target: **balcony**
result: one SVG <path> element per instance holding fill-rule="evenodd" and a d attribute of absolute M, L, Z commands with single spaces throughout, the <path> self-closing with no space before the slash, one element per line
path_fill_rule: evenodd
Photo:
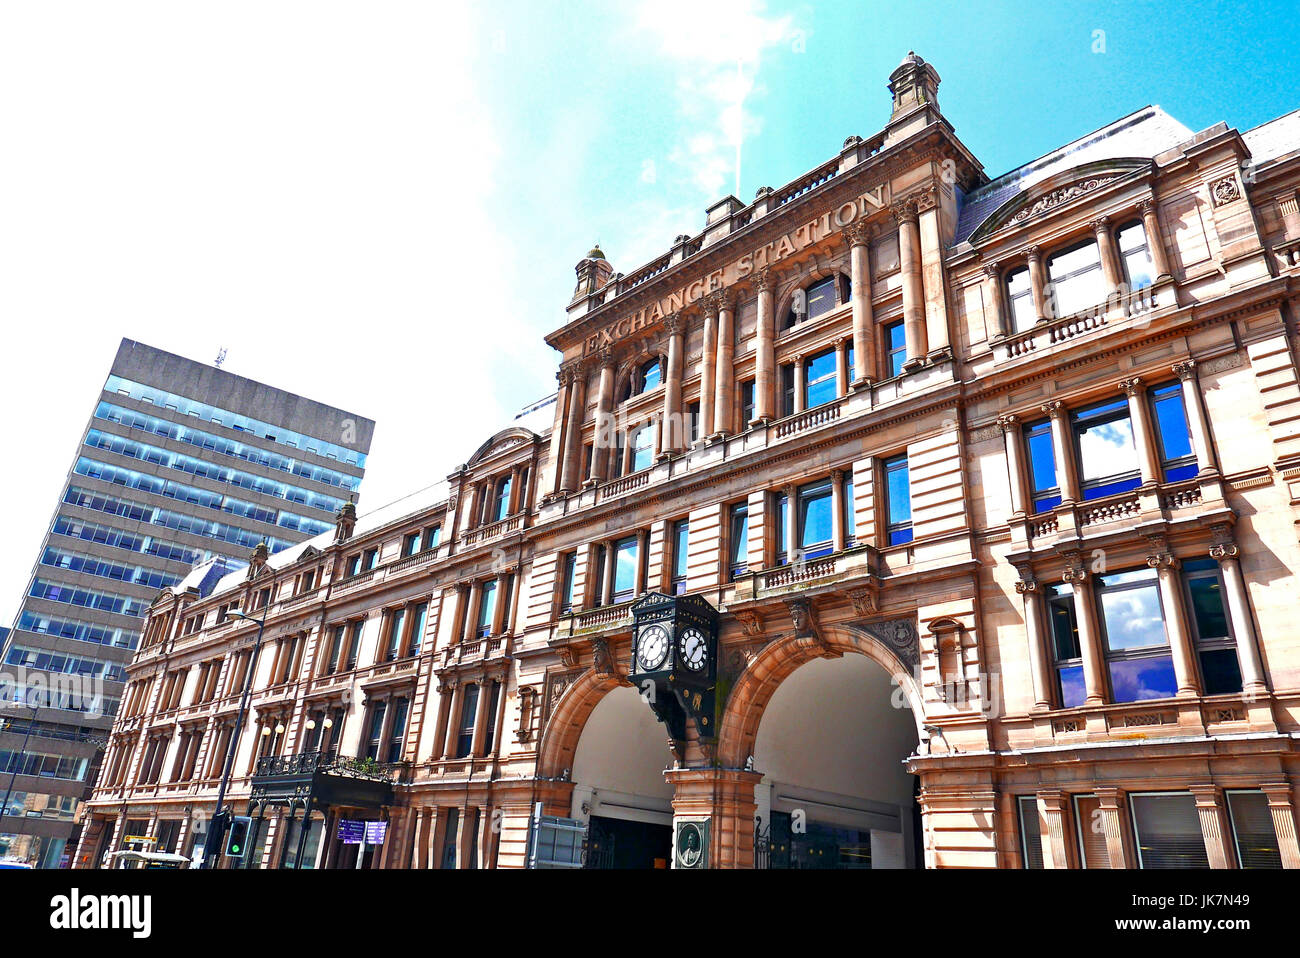
<path fill-rule="evenodd" d="M 1154 311 L 1178 305 L 1173 281 L 1165 280 L 1157 284 L 1134 290 L 1113 293 L 1095 307 L 1067 316 L 1041 321 L 1028 329 L 994 341 L 995 349 L 1001 353 L 1000 361 L 1014 361 L 1087 336 L 1112 325 L 1134 319 L 1144 322 L 1146 316 Z"/>
<path fill-rule="evenodd" d="M 405 780 L 408 773 L 408 763 L 380 763 L 373 760 L 339 755 L 333 750 L 306 752 L 283 756 L 266 756 L 258 759 L 252 779 L 251 800 L 273 802 L 295 799 L 317 800 L 321 805 L 342 805 L 369 807 L 391 804 L 393 800 L 393 785 Z"/>
<path fill-rule="evenodd" d="M 524 513 L 518 513 L 492 523 L 464 532 L 461 537 L 462 544 L 466 547 L 471 547 L 516 531 L 522 528 Z"/>

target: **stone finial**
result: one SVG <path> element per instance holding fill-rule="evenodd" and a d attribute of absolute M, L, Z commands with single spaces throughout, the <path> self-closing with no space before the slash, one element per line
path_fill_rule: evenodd
<path fill-rule="evenodd" d="M 922 58 L 910 50 L 898 67 L 890 74 L 888 86 L 893 98 L 891 121 L 916 109 L 927 106 L 938 112 L 937 89 L 941 79 L 936 70 Z"/>
<path fill-rule="evenodd" d="M 335 516 L 336 522 L 335 543 L 345 543 L 352 535 L 357 521 L 357 512 L 352 496 L 349 496 L 349 500 L 341 506 Z"/>
<path fill-rule="evenodd" d="M 247 578 L 250 581 L 256 578 L 262 571 L 266 565 L 269 558 L 269 549 L 265 541 L 262 541 L 253 549 L 250 555 Z"/>

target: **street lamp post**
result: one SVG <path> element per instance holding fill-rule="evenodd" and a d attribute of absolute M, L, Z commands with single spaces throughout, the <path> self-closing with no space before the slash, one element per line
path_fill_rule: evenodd
<path fill-rule="evenodd" d="M 228 747 L 216 801 L 216 807 L 212 821 L 224 823 L 222 809 L 245 717 L 264 632 L 265 618 L 258 619 L 235 610 L 228 612 L 228 616 L 258 623 L 258 629 L 243 687 L 240 706 Z M 223 834 L 212 834 L 223 829 L 215 827 L 209 829 L 204 851 L 204 869 L 215 867 Z"/>

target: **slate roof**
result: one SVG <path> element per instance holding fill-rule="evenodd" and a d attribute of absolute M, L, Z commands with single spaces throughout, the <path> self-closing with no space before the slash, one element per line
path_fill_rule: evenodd
<path fill-rule="evenodd" d="M 1193 137 L 1194 132 L 1156 106 L 1148 106 L 1000 176 L 962 198 L 953 245 L 966 241 L 987 217 L 1009 200 L 1056 173 L 1093 161 L 1126 157 L 1153 157 Z"/>
<path fill-rule="evenodd" d="M 1253 162 L 1257 165 L 1300 149 L 1300 110 L 1296 110 L 1245 132 L 1242 136 L 1252 155 Z"/>

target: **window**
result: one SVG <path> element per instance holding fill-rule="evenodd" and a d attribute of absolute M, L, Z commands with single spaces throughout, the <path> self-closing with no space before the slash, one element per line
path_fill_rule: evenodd
<path fill-rule="evenodd" d="M 789 328 L 798 323 L 815 319 L 833 310 L 837 304 L 837 295 L 839 284 L 836 277 L 832 276 L 817 281 L 794 295 L 783 328 Z M 848 294 L 846 288 L 843 302 L 848 300 Z"/>
<path fill-rule="evenodd" d="M 349 578 L 359 574 L 361 567 L 361 556 L 359 553 L 349 557 L 346 562 L 345 577 Z"/>
<path fill-rule="evenodd" d="M 1117 230 L 1116 237 L 1125 276 L 1130 292 L 1152 285 L 1155 279 L 1155 271 L 1142 221 L 1133 221 L 1122 226 Z"/>
<path fill-rule="evenodd" d="M 782 415 L 792 415 L 795 410 L 795 367 L 792 363 L 780 366 L 781 384 L 781 404 Z"/>
<path fill-rule="evenodd" d="M 845 474 L 843 481 L 842 507 L 843 539 L 846 548 L 856 545 L 856 524 L 853 475 L 851 470 Z"/>
<path fill-rule="evenodd" d="M 1019 817 L 1022 858 L 1022 867 L 1026 869 L 1044 869 L 1041 839 L 1041 827 L 1036 796 L 1017 796 L 1017 804 Z"/>
<path fill-rule="evenodd" d="M 1161 470 L 1165 481 L 1174 482 L 1195 477 L 1199 470 L 1191 440 L 1189 425 L 1184 404 L 1181 384 L 1175 383 L 1152 389 L 1151 396 L 1161 462 Z"/>
<path fill-rule="evenodd" d="M 652 390 L 662 384 L 662 367 L 660 358 L 656 357 L 646 361 L 632 371 L 622 398 L 626 399 Z"/>
<path fill-rule="evenodd" d="M 1006 279 L 1006 292 L 1013 332 L 1022 332 L 1033 327 L 1038 319 L 1035 309 L 1029 267 L 1023 267 L 1010 272 Z"/>
<path fill-rule="evenodd" d="M 403 557 L 407 557 L 415 555 L 419 551 L 420 535 L 418 532 L 412 532 L 405 536 L 401 553 Z"/>
<path fill-rule="evenodd" d="M 833 540 L 832 525 L 834 521 L 832 487 L 829 479 L 802 487 L 798 491 L 798 523 L 800 555 L 805 559 L 816 558 L 830 554 L 833 550 Z"/>
<path fill-rule="evenodd" d="M 1062 708 L 1074 708 L 1084 704 L 1086 693 L 1073 590 L 1071 585 L 1065 583 L 1046 586 L 1044 590 L 1048 620 L 1048 627 L 1057 677 L 1059 701 Z"/>
<path fill-rule="evenodd" d="M 402 697 L 394 700 L 392 704 L 392 716 L 385 761 L 391 763 L 400 762 L 403 749 L 407 717 L 409 710 L 409 699 Z"/>
<path fill-rule="evenodd" d="M 496 485 L 496 493 L 491 521 L 499 521 L 505 519 L 509 512 L 512 479 L 504 476 Z"/>
<path fill-rule="evenodd" d="M 748 428 L 755 415 L 755 381 L 751 379 L 740 383 L 740 419 L 739 430 L 743 431 Z"/>
<path fill-rule="evenodd" d="M 457 840 L 459 828 L 459 808 L 446 809 L 441 817 L 446 820 L 443 829 L 443 844 L 440 869 L 455 869 L 457 865 Z"/>
<path fill-rule="evenodd" d="M 729 577 L 732 581 L 747 570 L 748 538 L 748 502 L 740 502 L 732 505 L 730 509 L 728 533 L 728 545 Z"/>
<path fill-rule="evenodd" d="M 490 754 L 493 746 L 497 712 L 500 700 L 501 682 L 494 680 L 491 685 L 486 716 L 484 743 L 484 754 Z"/>
<path fill-rule="evenodd" d="M 911 514 L 909 469 L 907 456 L 898 456 L 884 462 L 887 527 L 887 539 L 889 546 L 910 543 L 913 539 Z"/>
<path fill-rule="evenodd" d="M 805 372 L 805 384 L 804 409 L 810 409 L 831 402 L 837 398 L 838 386 L 837 359 L 835 350 L 831 349 L 816 355 L 807 360 Z"/>
<path fill-rule="evenodd" d="M 654 432 L 652 424 L 647 424 L 634 431 L 632 442 L 632 451 L 631 472 L 637 472 L 649 468 L 653 464 L 654 446 Z"/>
<path fill-rule="evenodd" d="M 367 737 L 367 744 L 364 757 L 374 760 L 379 760 L 382 742 L 384 721 L 387 703 L 383 701 L 378 701 L 371 706 Z"/>
<path fill-rule="evenodd" d="M 902 321 L 887 325 L 884 329 L 887 365 L 886 377 L 894 377 L 902 375 L 907 356 L 905 330 Z"/>
<path fill-rule="evenodd" d="M 480 600 L 476 626 L 476 637 L 487 637 L 492 633 L 498 588 L 498 580 L 492 579 L 481 584 Z"/>
<path fill-rule="evenodd" d="M 375 568 L 377 564 L 378 548 L 372 548 L 365 551 L 362 561 L 362 571 L 367 571 Z"/>
<path fill-rule="evenodd" d="M 591 578 L 591 583 L 589 587 L 591 594 L 591 606 L 595 608 L 604 604 L 603 585 L 605 579 L 606 559 L 606 549 L 598 546 L 595 550 L 594 563 L 594 574 Z"/>
<path fill-rule="evenodd" d="M 1225 796 L 1231 823 L 1233 840 L 1237 855 L 1239 866 L 1244 869 L 1281 869 L 1282 865 L 1278 841 L 1266 794 L 1260 791 L 1226 791 Z"/>
<path fill-rule="evenodd" d="M 687 421 L 686 426 L 687 438 L 691 444 L 699 440 L 700 412 L 701 406 L 700 402 L 696 401 L 689 404 L 687 408 Z"/>
<path fill-rule="evenodd" d="M 1184 561 L 1183 568 L 1191 613 L 1191 620 L 1205 695 L 1242 692 L 1242 679 L 1237 651 L 1224 599 L 1224 586 L 1218 562 L 1211 558 Z"/>
<path fill-rule="evenodd" d="M 421 551 L 427 551 L 438 546 L 440 538 L 440 526 L 436 525 L 424 530 L 422 540 Z"/>
<path fill-rule="evenodd" d="M 338 671 L 345 635 L 345 625 L 338 625 L 333 628 L 325 667 L 323 675 L 333 675 Z"/>
<path fill-rule="evenodd" d="M 671 581 L 673 585 L 673 594 L 679 595 L 684 594 L 688 568 L 688 542 L 689 524 L 687 519 L 675 521 L 672 525 L 672 566 Z"/>
<path fill-rule="evenodd" d="M 351 624 L 346 665 L 345 667 L 347 671 L 351 671 L 355 669 L 358 659 L 361 641 L 361 635 L 364 622 L 359 620 Z"/>
<path fill-rule="evenodd" d="M 619 602 L 632 598 L 635 592 L 638 557 L 638 539 L 634 536 L 617 541 L 614 546 L 614 571 L 613 602 Z"/>
<path fill-rule="evenodd" d="M 1056 469 L 1054 448 L 1050 420 L 1044 420 L 1027 426 L 1025 430 L 1025 443 L 1028 455 L 1033 509 L 1036 514 L 1050 511 L 1062 503 Z"/>
<path fill-rule="evenodd" d="M 576 553 L 572 552 L 561 556 L 560 563 L 560 613 L 567 613 L 573 610 L 575 602 L 576 564 Z"/>
<path fill-rule="evenodd" d="M 1169 869 L 1208 868 L 1209 864 L 1199 817 L 1193 795 L 1189 793 L 1147 793 L 1129 795 L 1138 856 L 1138 866 L 1143 869 Z"/>
<path fill-rule="evenodd" d="M 463 698 L 458 732 L 456 758 L 468 757 L 471 753 L 473 745 L 473 738 L 479 694 L 479 686 L 475 684 L 470 684 L 464 687 Z"/>
<path fill-rule="evenodd" d="M 1143 568 L 1100 576 L 1097 590 L 1114 701 L 1120 703 L 1175 696 L 1177 688 L 1157 583 L 1158 575 L 1155 569 Z"/>
<path fill-rule="evenodd" d="M 1075 440 L 1079 457 L 1083 499 L 1088 500 L 1122 493 L 1138 487 L 1141 483 L 1138 454 L 1134 441 L 1127 400 L 1119 400 L 1088 407 L 1073 414 Z"/>
<path fill-rule="evenodd" d="M 784 493 L 777 493 L 774 498 L 773 522 L 776 545 L 776 565 L 785 565 L 789 560 L 787 553 L 787 525 L 789 518 L 789 504 L 788 495 Z"/>
<path fill-rule="evenodd" d="M 414 609 L 410 638 L 406 654 L 409 658 L 418 655 L 421 649 L 427 621 L 428 601 L 417 603 Z"/>
<path fill-rule="evenodd" d="M 1051 297 L 1054 307 L 1048 310 L 1056 317 L 1069 316 L 1095 306 L 1105 300 L 1107 294 L 1098 246 L 1095 240 L 1090 239 L 1051 255 L 1047 261 L 1048 277 L 1051 283 Z"/>
<path fill-rule="evenodd" d="M 397 658 L 400 645 L 405 617 L 405 609 L 398 608 L 391 611 L 389 618 L 388 638 L 383 661 L 392 661 Z"/>

